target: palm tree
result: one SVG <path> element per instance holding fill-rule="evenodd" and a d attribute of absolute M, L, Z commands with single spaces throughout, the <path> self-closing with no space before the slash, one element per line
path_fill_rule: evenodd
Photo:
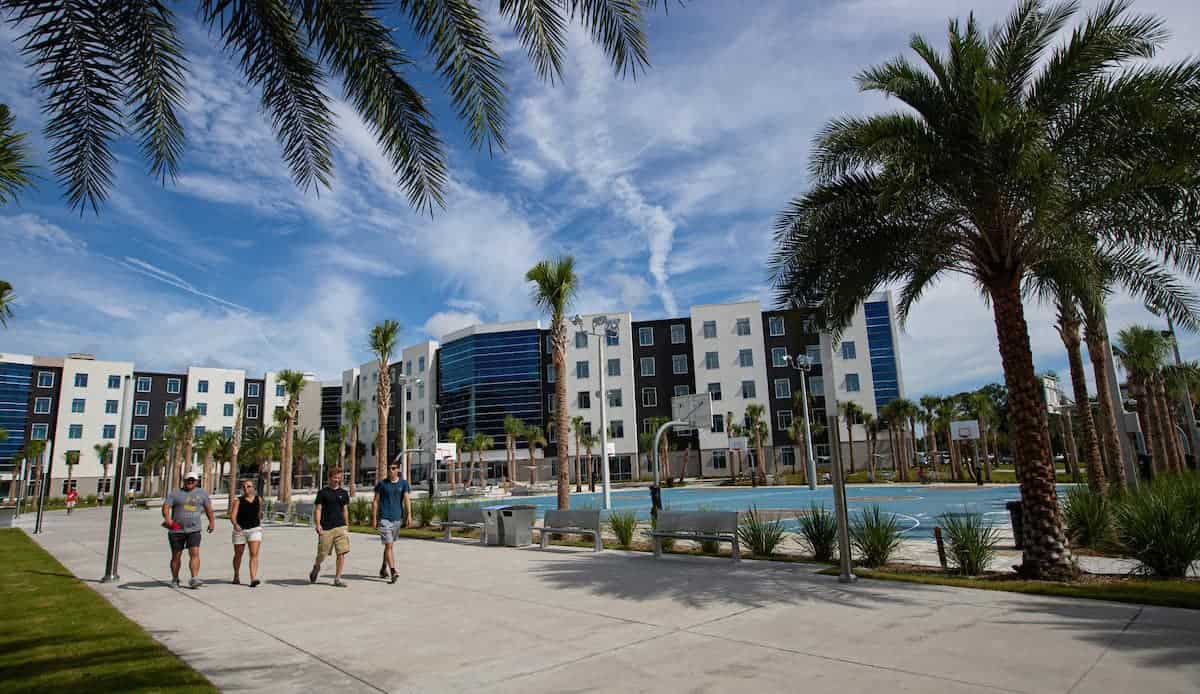
<path fill-rule="evenodd" d="M 534 425 L 526 428 L 524 434 L 527 441 L 528 451 L 528 463 L 530 470 L 530 483 L 531 489 L 536 483 L 536 475 L 535 448 L 546 448 L 547 442 L 543 429 L 539 426 Z"/>
<path fill-rule="evenodd" d="M 952 478 L 957 481 L 963 481 L 963 471 L 961 467 L 957 449 L 951 435 L 950 427 L 957 414 L 955 402 L 950 398 L 939 399 L 936 409 L 936 429 L 941 430 L 945 433 Z"/>
<path fill-rule="evenodd" d="M 164 491 L 165 479 L 167 472 L 173 464 L 173 456 L 171 451 L 174 441 L 168 425 L 168 430 L 152 444 L 143 461 L 143 496 L 148 491 L 151 496 L 161 495 Z M 144 484 L 148 478 L 150 484 Z"/>
<path fill-rule="evenodd" d="M 559 510 L 566 510 L 570 508 L 569 483 L 567 463 L 569 453 L 566 433 L 570 430 L 567 404 L 566 377 L 567 324 L 567 313 L 578 289 L 579 281 L 574 268 L 574 259 L 569 255 L 552 260 L 542 260 L 526 273 L 526 280 L 535 285 L 533 296 L 534 304 L 551 315 L 550 340 L 554 367 L 559 376 L 556 380 L 556 431 L 560 433 L 557 445 L 557 454 L 559 462 L 558 476 L 557 502 Z"/>
<path fill-rule="evenodd" d="M 870 482 L 876 482 L 876 465 L 877 435 L 881 424 L 880 420 L 870 413 L 864 411 L 862 414 L 862 421 L 865 431 L 867 446 L 867 456 L 868 478 Z"/>
<path fill-rule="evenodd" d="M 1140 61 L 1153 56 L 1166 39 L 1161 20 L 1129 16 L 1127 2 L 1104 3 L 1061 46 L 1046 50 L 1078 9 L 1072 2 L 1047 7 L 1039 0 L 1022 0 L 1004 24 L 985 36 L 971 16 L 964 25 L 951 22 L 948 54 L 942 55 L 920 36 L 910 43 L 926 70 L 900 59 L 860 74 L 860 88 L 892 95 L 913 110 L 832 122 L 820 136 L 812 162 L 814 189 L 794 202 L 780 220 L 774 282 L 782 300 L 800 304 L 818 295 L 823 317 L 836 328 L 845 325 L 859 303 L 883 282 L 900 285 L 900 316 L 945 272 L 967 273 L 986 294 L 994 314 L 1008 397 L 1027 531 L 1023 574 L 1070 574 L 1074 571 L 1055 490 L 1046 414 L 1041 405 L 1021 293 L 1026 275 L 1042 264 L 1080 255 L 1080 246 L 1100 239 L 1161 252 L 1190 242 L 1191 222 L 1156 224 L 1179 196 L 1159 193 L 1188 183 L 1194 150 L 1183 131 L 1196 123 L 1189 107 L 1198 61 L 1148 67 Z"/>
<path fill-rule="evenodd" d="M 216 431 L 206 431 L 199 439 L 196 444 L 196 449 L 203 462 L 202 471 L 203 481 L 211 486 L 212 493 L 216 493 L 218 482 L 213 470 L 213 459 L 221 445 L 221 433 Z"/>
<path fill-rule="evenodd" d="M 762 443 L 763 436 L 759 426 L 762 422 L 765 407 L 757 403 L 751 403 L 746 406 L 745 414 L 746 426 L 749 433 L 753 436 L 756 456 L 754 476 L 759 483 L 766 483 L 764 450 Z"/>
<path fill-rule="evenodd" d="M 262 92 L 261 105 L 275 131 L 294 181 L 304 191 L 331 186 L 337 120 L 325 84 L 327 71 L 373 134 L 413 207 L 441 205 L 448 175 L 445 149 L 431 113 L 412 76 L 414 63 L 393 37 L 398 30 L 413 34 L 432 58 L 429 64 L 446 81 L 447 91 L 474 147 L 503 150 L 507 104 L 504 66 L 492 23 L 474 1 L 414 0 L 398 7 L 404 28 L 395 28 L 395 16 L 374 5 L 202 3 L 199 16 L 207 31 L 238 63 L 245 81 Z M 6 5 L 17 33 L 16 46 L 37 73 L 54 167 L 73 207 L 97 206 L 111 191 L 115 156 L 110 149 L 119 132 L 135 134 L 151 173 L 160 180 L 175 179 L 183 150 L 187 55 L 171 9 L 161 4 L 138 5 L 117 13 L 97 0 L 85 0 L 68 11 L 27 0 L 16 0 Z M 643 7 L 658 3 L 581 0 L 569 4 L 519 0 L 502 4 L 499 12 L 526 51 L 536 75 L 552 83 L 562 78 L 569 23 L 576 19 L 608 56 L 616 74 L 636 74 L 649 66 Z"/>
<path fill-rule="evenodd" d="M 920 411 L 916 403 L 906 398 L 899 398 L 890 403 L 893 407 L 893 411 L 902 429 L 907 425 L 908 444 L 904 446 L 904 462 L 900 474 L 900 478 L 903 483 L 909 481 L 910 470 L 916 465 L 916 459 L 918 440 L 916 433 L 916 422 L 920 416 Z"/>
<path fill-rule="evenodd" d="M 244 421 L 244 412 L 243 399 L 235 399 L 235 418 L 234 429 L 229 446 L 229 460 L 230 468 L 228 480 L 228 499 L 229 507 L 231 509 L 237 483 L 240 449 L 243 441 Z"/>
<path fill-rule="evenodd" d="M 905 466 L 904 455 L 904 429 L 899 411 L 901 405 L 900 400 L 896 399 L 888 402 L 884 407 L 879 410 L 879 418 L 886 427 L 888 432 L 889 446 L 889 454 L 892 461 L 892 466 L 898 480 L 906 480 L 902 470 Z"/>
<path fill-rule="evenodd" d="M 102 479 L 108 479 L 108 469 L 112 460 L 113 450 L 113 446 L 111 442 L 97 443 L 93 447 L 99 461 L 102 467 Z M 4 440 L 6 432 L 0 429 L 0 441 Z M 102 503 L 105 495 L 104 494 L 100 492 L 99 496 Z"/>
<path fill-rule="evenodd" d="M 653 450 L 652 452 L 654 432 L 641 431 L 638 435 L 638 450 L 644 457 L 644 466 L 648 471 L 651 467 L 652 463 Z M 635 479 L 641 481 L 642 467 L 638 466 L 636 470 Z"/>
<path fill-rule="evenodd" d="M 846 424 L 849 455 L 849 472 L 854 474 L 855 470 L 854 443 L 854 431 L 853 427 L 856 422 L 860 420 L 864 412 L 858 404 L 852 401 L 846 401 L 839 404 L 838 409 Z"/>
<path fill-rule="evenodd" d="M 195 437 L 196 422 L 199 421 L 200 415 L 199 411 L 195 406 L 179 413 L 174 419 L 173 427 L 176 432 L 177 445 L 176 450 L 177 460 L 175 474 L 175 479 L 181 482 L 186 468 L 192 466 L 193 448 Z"/>
<path fill-rule="evenodd" d="M 318 433 L 305 429 L 296 433 L 292 444 L 295 456 L 298 461 L 296 475 L 296 485 L 300 486 L 300 479 L 308 473 L 308 465 L 309 461 L 317 458 L 320 453 L 320 438 Z"/>
<path fill-rule="evenodd" d="M 26 441 L 19 456 L 24 460 L 28 462 L 29 480 L 22 480 L 22 484 L 27 488 L 29 481 L 36 480 L 38 484 L 38 493 L 41 494 L 41 481 L 42 457 L 45 451 L 46 443 L 44 440 L 31 439 Z M 20 497 L 26 496 L 23 492 Z"/>
<path fill-rule="evenodd" d="M 30 185 L 33 167 L 28 163 L 30 159 L 29 149 L 26 144 L 27 134 L 15 130 L 15 119 L 6 105 L 0 103 L 0 206 L 15 201 L 21 188 Z M 5 314 L 3 304 L 3 292 L 0 290 L 0 325 L 4 325 Z M 8 283 L 0 282 L 0 287 Z"/>
<path fill-rule="evenodd" d="M 387 429 L 386 425 L 391 406 L 391 385 L 390 362 L 399 337 L 400 325 L 397 321 L 389 319 L 374 326 L 370 332 L 369 345 L 371 352 L 376 356 L 378 373 L 377 391 L 376 396 L 378 411 L 378 431 L 376 435 L 376 482 L 382 481 L 386 474 L 386 466 L 389 459 L 387 441 Z"/>
<path fill-rule="evenodd" d="M 581 492 L 581 466 L 580 462 L 581 440 L 584 433 L 584 425 L 585 421 L 582 416 L 575 416 L 570 419 L 571 430 L 574 435 L 575 443 L 574 468 L 575 484 L 575 492 Z"/>
<path fill-rule="evenodd" d="M 276 381 L 283 386 L 288 397 L 283 425 L 280 452 L 280 469 L 279 498 L 282 503 L 290 502 L 293 481 L 292 477 L 294 453 L 295 425 L 300 399 L 305 383 L 304 373 L 286 368 L 276 374 Z"/>
<path fill-rule="evenodd" d="M 349 429 L 344 423 L 338 427 L 336 434 L 337 443 L 338 442 L 336 454 L 336 468 L 345 470 L 345 456 L 347 445 L 347 438 L 349 434 Z M 322 480 L 317 480 L 318 487 L 321 484 Z"/>
<path fill-rule="evenodd" d="M 467 438 L 466 433 L 460 428 L 455 427 L 449 430 L 447 434 L 448 441 L 455 444 L 456 450 L 456 456 L 451 462 L 449 473 L 449 481 L 451 493 L 455 490 L 458 479 L 457 471 L 459 466 L 458 461 L 465 451 Z"/>
<path fill-rule="evenodd" d="M 971 410 L 980 427 L 980 446 L 982 458 L 982 469 L 985 481 L 991 482 L 991 453 L 995 453 L 998 460 L 998 451 L 989 451 L 989 434 L 997 416 L 994 403 L 990 397 L 983 391 L 977 391 L 970 395 Z"/>
<path fill-rule="evenodd" d="M 1114 351 L 1128 374 L 1131 393 L 1135 399 L 1138 419 L 1156 473 L 1167 471 L 1173 467 L 1173 457 L 1169 450 L 1169 439 L 1175 435 L 1168 416 L 1160 408 L 1160 401 L 1157 395 L 1157 384 L 1170 349 L 1169 338 L 1164 337 L 1159 331 L 1139 326 L 1132 326 L 1118 333 L 1118 345 Z"/>
<path fill-rule="evenodd" d="M 262 429 L 251 427 L 245 431 L 244 438 L 242 445 L 254 463 L 258 472 L 260 492 L 265 495 L 269 492 L 270 480 L 270 464 L 278 448 L 278 430 L 274 427 L 269 427 Z"/>
<path fill-rule="evenodd" d="M 73 468 L 80 463 L 80 452 L 76 450 L 70 450 L 65 453 L 64 458 L 68 473 L 67 478 L 68 488 L 70 483 L 73 478 Z"/>
<path fill-rule="evenodd" d="M 521 437 L 525 430 L 525 424 L 521 419 L 517 418 L 510 414 L 505 416 L 503 423 L 503 428 L 505 433 L 507 457 L 507 482 L 511 484 L 516 481 L 517 477 L 516 462 L 516 447 L 517 439 Z"/>
<path fill-rule="evenodd" d="M 363 403 L 359 400 L 348 400 L 343 403 L 343 415 L 348 425 L 349 433 L 350 476 L 349 489 L 349 494 L 353 499 L 355 495 L 358 475 L 358 454 L 359 428 L 363 412 Z"/>
<path fill-rule="evenodd" d="M 227 434 L 223 432 L 219 436 L 219 444 L 214 454 L 214 459 L 217 464 L 213 489 L 214 494 L 218 493 L 220 481 L 226 479 L 226 465 L 230 464 L 232 460 L 235 443 L 235 439 L 233 433 Z"/>
<path fill-rule="evenodd" d="M 464 486 L 468 487 L 475 481 L 477 466 L 477 461 L 481 460 L 484 449 L 483 443 L 486 436 L 481 432 L 477 431 L 466 443 L 470 456 L 470 465 L 466 481 L 464 482 Z"/>
<path fill-rule="evenodd" d="M 13 317 L 12 306 L 14 298 L 12 285 L 8 282 L 0 279 L 0 326 L 7 327 L 7 321 Z M 1 104 L 0 108 L 4 108 Z M 3 191 L 0 191 L 1 196 Z"/>

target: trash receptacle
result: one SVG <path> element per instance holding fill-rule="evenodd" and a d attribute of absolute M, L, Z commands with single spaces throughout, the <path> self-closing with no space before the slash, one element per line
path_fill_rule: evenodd
<path fill-rule="evenodd" d="M 483 520 L 481 543 L 487 545 L 498 545 L 502 544 L 502 530 L 500 526 L 500 519 L 501 511 L 507 507 L 504 506 L 495 506 L 491 507 L 485 507 L 481 509 Z"/>
<path fill-rule="evenodd" d="M 500 509 L 500 529 L 504 545 L 516 547 L 530 545 L 532 535 L 531 531 L 536 515 L 536 507 L 531 505 L 512 505 Z"/>
<path fill-rule="evenodd" d="M 16 513 L 16 506 L 11 506 L 9 507 L 0 507 L 0 528 L 9 528 L 13 527 Z"/>
<path fill-rule="evenodd" d="M 1011 524 L 1014 536 L 1014 545 L 1016 549 L 1023 549 L 1023 526 L 1022 501 L 1008 501 L 1005 506 L 1010 516 Z"/>

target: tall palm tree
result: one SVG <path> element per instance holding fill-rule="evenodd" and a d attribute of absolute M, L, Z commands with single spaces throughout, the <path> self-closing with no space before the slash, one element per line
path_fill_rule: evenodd
<path fill-rule="evenodd" d="M 245 431 L 242 446 L 253 461 L 258 472 L 260 493 L 267 496 L 270 486 L 270 465 L 278 448 L 278 430 L 274 427 L 263 428 L 251 427 Z"/>
<path fill-rule="evenodd" d="M 0 326 L 7 327 L 7 321 L 13 317 L 12 306 L 15 299 L 12 286 L 8 281 L 0 280 Z"/>
<path fill-rule="evenodd" d="M 1169 449 L 1169 438 L 1175 436 L 1168 415 L 1161 410 L 1157 390 L 1157 385 L 1170 350 L 1170 340 L 1157 330 L 1139 326 L 1131 326 L 1118 333 L 1118 345 L 1114 351 L 1128 374 L 1131 393 L 1137 402 L 1136 410 L 1147 448 L 1151 455 L 1155 472 L 1163 472 L 1173 468 L 1173 457 Z"/>
<path fill-rule="evenodd" d="M 336 454 L 336 468 L 345 470 L 345 456 L 347 445 L 347 438 L 349 434 L 349 428 L 344 424 L 339 426 L 335 435 L 338 443 Z M 318 486 L 322 480 L 317 480 Z"/>
<path fill-rule="evenodd" d="M 308 473 L 308 462 L 318 458 L 320 451 L 320 439 L 318 433 L 303 428 L 295 434 L 292 444 L 294 455 L 297 461 L 295 474 L 297 487 L 299 487 L 301 478 Z"/>
<path fill-rule="evenodd" d="M 369 338 L 369 347 L 377 361 L 378 377 L 376 397 L 378 412 L 378 431 L 376 435 L 376 482 L 382 481 L 385 477 L 387 464 L 389 460 L 387 441 L 387 425 L 391 404 L 391 383 L 390 362 L 397 345 L 401 325 L 397 321 L 389 319 L 373 326 Z"/>
<path fill-rule="evenodd" d="M 507 482 L 511 484 L 516 481 L 517 477 L 516 462 L 516 448 L 517 440 L 523 435 L 525 428 L 524 422 L 520 419 L 510 414 L 505 416 L 503 423 L 503 428 L 505 433 L 507 457 Z"/>
<path fill-rule="evenodd" d="M 488 14 L 474 1 L 411 0 L 396 7 L 404 28 L 395 28 L 397 13 L 378 5 L 322 3 L 272 4 L 201 2 L 199 17 L 210 36 L 238 63 L 245 81 L 261 92 L 261 106 L 274 129 L 294 181 L 304 190 L 331 186 L 337 118 L 326 85 L 326 74 L 343 86 L 347 100 L 370 129 L 412 205 L 421 209 L 441 204 L 448 174 L 445 149 L 424 95 L 416 88 L 425 78 L 413 79 L 414 63 L 394 38 L 397 31 L 413 34 L 433 59 L 427 64 L 446 82 L 448 95 L 474 147 L 504 149 L 507 102 L 506 71 Z M 154 177 L 174 180 L 183 152 L 187 54 L 172 11 L 165 4 L 141 4 L 116 12 L 98 0 L 83 0 L 67 9 L 30 0 L 13 0 L 5 5 L 16 31 L 14 43 L 40 77 L 35 88 L 41 93 L 52 162 L 73 207 L 98 206 L 113 186 L 113 140 L 126 130 L 134 135 Z M 518 0 L 501 4 L 498 13 L 524 47 L 536 75 L 552 83 L 562 79 L 569 24 L 576 20 L 608 56 L 616 74 L 638 74 L 649 67 L 643 7 L 654 7 L 658 1 L 579 0 L 568 4 Z"/>
<path fill-rule="evenodd" d="M 201 415 L 196 407 L 185 409 L 175 416 L 173 425 L 168 425 L 175 429 L 177 443 L 176 448 L 177 460 L 175 472 L 175 481 L 182 481 L 184 472 L 192 466 L 193 449 L 196 425 Z"/>
<path fill-rule="evenodd" d="M 906 426 L 908 431 L 908 443 L 904 452 L 905 463 L 901 471 L 901 481 L 905 482 L 909 481 L 910 470 L 916 465 L 916 459 L 918 440 L 916 432 L 916 423 L 920 415 L 920 411 L 916 403 L 906 398 L 899 398 L 891 403 L 894 407 L 894 411 L 900 422 L 902 427 Z"/>
<path fill-rule="evenodd" d="M 536 483 L 536 473 L 535 448 L 544 448 L 548 445 L 543 429 L 539 426 L 533 425 L 526 428 L 524 434 L 527 441 L 528 451 L 528 463 L 530 470 L 530 481 L 531 489 Z"/>
<path fill-rule="evenodd" d="M 766 480 L 765 471 L 765 462 L 762 431 L 759 425 L 763 423 L 764 407 L 757 403 L 746 404 L 745 413 L 746 425 L 754 441 L 756 459 L 755 464 L 755 477 L 759 483 L 765 484 Z"/>
<path fill-rule="evenodd" d="M 171 449 L 174 443 L 168 424 L 168 430 L 151 445 L 142 462 L 143 495 L 158 496 L 162 495 L 164 491 L 165 481 L 168 471 L 174 463 Z"/>
<path fill-rule="evenodd" d="M 567 463 L 569 454 L 567 439 L 569 428 L 566 382 L 567 321 L 567 314 L 578 289 L 579 281 L 575 271 L 574 259 L 570 256 L 564 256 L 556 259 L 541 261 L 526 273 L 526 280 L 534 284 L 533 299 L 535 304 L 551 316 L 550 338 L 553 364 L 559 376 L 556 380 L 556 430 L 559 434 L 557 443 L 558 473 L 557 505 L 560 510 L 570 509 L 570 495 Z"/>
<path fill-rule="evenodd" d="M 852 475 L 855 471 L 854 440 L 854 426 L 856 422 L 860 421 L 864 411 L 858 404 L 852 401 L 846 401 L 839 404 L 838 409 L 846 425 L 849 456 L 849 471 Z"/>
<path fill-rule="evenodd" d="M 108 474 L 109 466 L 112 462 L 113 446 L 112 442 L 104 442 L 93 445 L 93 448 L 102 467 L 102 479 L 108 479 Z M 100 493 L 98 496 L 103 503 L 104 494 Z M 3 430 L 0 428 L 0 434 L 4 434 Z M 5 437 L 0 435 L 1 442 Z"/>
<path fill-rule="evenodd" d="M 65 453 L 64 457 L 67 470 L 67 480 L 68 486 L 73 478 L 73 468 L 78 465 L 80 461 L 80 452 L 75 450 L 70 450 Z"/>
<path fill-rule="evenodd" d="M 575 483 L 575 492 L 581 492 L 581 466 L 580 462 L 581 440 L 584 433 L 584 425 L 585 421 L 582 416 L 575 416 L 570 419 L 571 432 L 573 433 L 575 441 L 574 469 Z"/>
<path fill-rule="evenodd" d="M 901 471 L 904 466 L 903 446 L 904 430 L 903 426 L 896 426 L 902 421 L 898 412 L 899 400 L 891 400 L 879 410 L 879 419 L 887 429 L 889 442 L 889 455 L 892 461 L 892 466 L 898 480 L 905 480 Z"/>
<path fill-rule="evenodd" d="M 591 433 L 586 433 L 579 436 L 579 444 L 586 453 L 586 466 L 580 464 L 578 450 L 576 456 L 576 474 L 586 473 L 589 481 L 589 492 L 595 492 L 595 476 L 592 472 L 592 452 L 599 442 L 599 437 Z M 577 485 L 579 480 L 577 476 Z"/>
<path fill-rule="evenodd" d="M 832 122 L 820 136 L 813 159 L 814 187 L 780 218 L 774 281 L 783 300 L 799 304 L 818 295 L 823 314 L 835 328 L 845 325 L 859 303 L 883 282 L 900 285 L 900 316 L 946 272 L 966 273 L 986 293 L 994 314 L 1009 403 L 1026 526 L 1023 573 L 1033 576 L 1071 574 L 1074 570 L 1057 499 L 1046 414 L 1041 405 L 1022 299 L 1022 282 L 1038 265 L 1079 254 L 1081 245 L 1099 238 L 1159 252 L 1188 243 L 1192 219 L 1166 225 L 1145 223 L 1180 198 L 1171 192 L 1193 175 L 1194 137 L 1182 133 L 1196 122 L 1188 110 L 1199 61 L 1148 67 L 1140 61 L 1153 56 L 1165 41 L 1164 24 L 1156 18 L 1131 16 L 1126 2 L 1103 3 L 1059 47 L 1048 48 L 1077 11 L 1075 3 L 1047 6 L 1039 0 L 1022 0 L 1004 24 L 985 35 L 971 16 L 965 24 L 950 23 L 948 52 L 942 55 L 920 36 L 910 42 L 925 69 L 901 59 L 861 73 L 860 88 L 896 97 L 913 110 Z"/>
<path fill-rule="evenodd" d="M 244 401 L 240 398 L 235 400 L 235 418 L 234 429 L 229 446 L 229 455 L 228 460 L 230 467 L 228 481 L 228 498 L 229 508 L 231 508 L 233 499 L 236 493 L 240 451 L 243 440 L 244 422 Z"/>
<path fill-rule="evenodd" d="M 0 205 L 6 205 L 15 200 L 20 190 L 31 183 L 33 167 L 29 164 L 30 158 L 29 148 L 26 143 L 27 134 L 16 130 L 15 119 L 6 105 L 0 103 Z M 0 325 L 4 324 L 3 294 L 0 290 Z M 0 288 L 7 283 L 0 282 Z"/>
<path fill-rule="evenodd" d="M 235 443 L 235 439 L 233 433 L 227 434 L 223 432 L 219 434 L 219 444 L 213 456 L 216 463 L 216 468 L 214 477 L 213 494 L 218 493 L 220 482 L 227 479 L 226 474 L 226 465 L 230 464 L 233 456 L 233 450 Z"/>
<path fill-rule="evenodd" d="M 286 369 L 276 373 L 276 381 L 283 386 L 288 398 L 285 413 L 280 450 L 280 469 L 279 498 L 282 503 L 290 502 L 293 482 L 292 476 L 294 457 L 293 447 L 295 436 L 295 423 L 301 396 L 305 383 L 305 375 L 299 371 Z"/>
<path fill-rule="evenodd" d="M 467 437 L 465 431 L 456 427 L 449 430 L 447 434 L 447 440 L 455 444 L 456 450 L 456 454 L 451 462 L 449 473 L 449 482 L 451 493 L 453 493 L 458 482 L 458 476 L 459 460 L 466 450 L 466 445 Z M 530 454 L 532 458 L 532 449 Z"/>
<path fill-rule="evenodd" d="M 985 392 L 977 391 L 969 396 L 972 414 L 979 424 L 980 432 L 980 447 L 982 458 L 982 471 L 985 481 L 991 482 L 991 453 L 999 453 L 994 451 L 989 451 L 989 434 L 997 416 L 993 401 Z"/>
<path fill-rule="evenodd" d="M 221 445 L 221 433 L 216 431 L 206 431 L 197 441 L 195 447 L 202 461 L 202 473 L 203 483 L 210 485 L 213 494 L 215 494 L 218 486 L 218 481 L 213 469 L 213 460 Z"/>
<path fill-rule="evenodd" d="M 486 452 L 491 450 L 495 445 L 495 439 L 478 431 L 471 439 L 471 447 L 474 453 L 477 453 L 479 464 L 479 477 L 481 486 L 485 483 L 486 477 L 486 462 L 484 458 Z"/>
<path fill-rule="evenodd" d="M 957 414 L 955 402 L 950 398 L 943 398 L 938 401 L 936 412 L 936 429 L 945 433 L 948 454 L 952 478 L 957 481 L 962 481 L 964 472 L 961 468 L 957 449 L 951 435 L 950 427 Z"/>
<path fill-rule="evenodd" d="M 878 444 L 877 435 L 882 423 L 875 415 L 864 411 L 862 414 L 862 420 L 866 438 L 867 448 L 867 457 L 868 479 L 871 483 L 876 481 L 876 453 Z"/>
<path fill-rule="evenodd" d="M 42 457 L 45 451 L 46 443 L 44 440 L 31 439 L 26 441 L 22 449 L 21 458 L 28 463 L 27 469 L 29 478 L 22 480 L 22 485 L 27 488 L 30 481 L 36 481 L 39 495 L 41 491 L 42 469 Z M 21 497 L 26 496 L 22 490 Z"/>
<path fill-rule="evenodd" d="M 358 459 L 359 428 L 363 412 L 363 403 L 359 400 L 347 400 L 343 405 L 343 414 L 349 433 L 350 478 L 349 487 L 349 494 L 353 498 L 356 492 L 356 487 L 358 476 Z"/>

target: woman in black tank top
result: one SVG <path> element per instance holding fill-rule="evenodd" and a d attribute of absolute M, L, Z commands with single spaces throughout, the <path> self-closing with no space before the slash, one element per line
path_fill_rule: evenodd
<path fill-rule="evenodd" d="M 243 485 L 243 494 L 234 499 L 230 512 L 230 518 L 233 525 L 233 540 L 234 548 L 233 567 L 234 573 L 233 584 L 240 584 L 239 574 L 242 557 L 248 545 L 250 553 L 250 587 L 257 587 L 260 583 L 257 576 L 262 533 L 261 525 L 262 509 L 261 498 L 256 495 L 252 480 L 244 480 Z"/>

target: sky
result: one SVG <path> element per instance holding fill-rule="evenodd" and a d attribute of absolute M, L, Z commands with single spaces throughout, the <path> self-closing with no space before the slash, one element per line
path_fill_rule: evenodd
<path fill-rule="evenodd" d="M 523 274 L 539 258 L 571 253 L 582 275 L 577 312 L 631 310 L 636 320 L 685 315 L 692 304 L 755 299 L 772 306 L 766 267 L 775 215 L 808 186 L 807 159 L 813 135 L 831 118 L 896 108 L 879 97 L 858 93 L 852 77 L 866 67 L 906 53 L 909 36 L 918 32 L 943 46 L 947 20 L 973 11 L 988 27 L 1012 6 L 994 1 L 894 0 L 722 2 L 700 0 L 651 15 L 648 25 L 651 69 L 633 79 L 615 76 L 603 52 L 573 30 L 563 81 L 552 85 L 537 79 L 512 35 L 485 1 L 503 55 L 509 92 L 507 150 L 489 154 L 471 147 L 428 58 L 405 36 L 400 41 L 419 58 L 412 76 L 431 102 L 452 168 L 445 208 L 425 215 L 411 209 L 370 133 L 335 87 L 330 89 L 339 127 L 333 188 L 307 193 L 293 186 L 267 119 L 259 112 L 257 91 L 240 82 L 237 68 L 193 15 L 179 16 L 190 60 L 183 122 L 188 140 L 177 180 L 160 185 L 128 139 L 119 141 L 114 193 L 98 214 L 71 210 L 47 163 L 39 101 L 10 27 L 0 24 L 0 101 L 13 109 L 20 129 L 30 130 L 41 177 L 36 190 L 0 210 L 0 277 L 16 286 L 15 318 L 0 334 L 0 351 L 53 355 L 79 351 L 159 370 L 216 364 L 258 372 L 292 367 L 329 379 L 369 358 L 365 337 L 373 324 L 388 317 L 400 321 L 406 345 L 479 322 L 539 318 Z M 968 280 L 951 275 L 923 298 L 900 331 L 905 394 L 952 393 L 1002 379 L 991 311 Z M 1173 36 L 1162 58 L 1174 61 L 1200 52 L 1200 6 L 1192 0 L 1147 0 L 1134 9 L 1165 17 Z M 1048 307 L 1028 304 L 1028 318 L 1037 368 L 1066 374 L 1065 356 Z M 1111 329 L 1156 321 L 1131 297 L 1115 296 L 1110 306 Z M 1181 335 L 1184 359 L 1200 357 L 1200 338 Z"/>

